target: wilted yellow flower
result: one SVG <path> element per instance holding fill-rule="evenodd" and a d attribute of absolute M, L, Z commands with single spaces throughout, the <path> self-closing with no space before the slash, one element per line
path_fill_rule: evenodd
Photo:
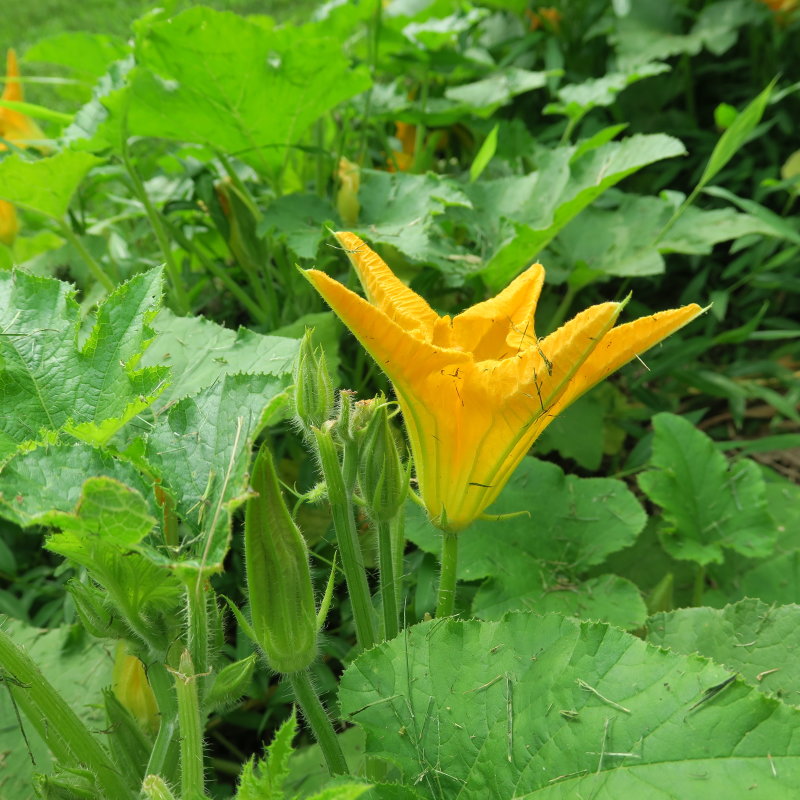
<path fill-rule="evenodd" d="M 36 140 L 41 140 L 45 138 L 44 134 L 36 123 L 23 113 L 4 107 L 0 107 L 0 137 L 12 142 L 20 147 L 27 147 Z M 10 48 L 7 52 L 7 59 L 6 74 L 8 79 L 1 99 L 10 101 L 21 102 L 25 99 L 21 83 L 16 79 L 20 76 L 16 53 Z M 8 149 L 6 145 L 0 142 L 0 151 Z"/>
<path fill-rule="evenodd" d="M 360 210 L 360 204 L 358 198 L 358 193 L 360 186 L 360 170 L 358 165 L 344 157 L 339 159 L 338 171 L 339 187 L 336 199 L 337 210 L 342 220 L 349 225 L 357 223 Z"/>
<path fill-rule="evenodd" d="M 0 243 L 10 246 L 13 244 L 19 229 L 19 225 L 17 215 L 14 206 L 10 203 L 4 200 L 0 199 Z"/>
<path fill-rule="evenodd" d="M 112 673 L 112 690 L 120 704 L 127 709 L 145 731 L 155 732 L 158 728 L 160 720 L 157 702 L 148 680 L 144 666 L 138 658 L 128 652 L 127 645 L 119 641 Z"/>
<path fill-rule="evenodd" d="M 543 339 L 535 335 L 534 314 L 544 277 L 542 265 L 532 265 L 493 299 L 481 302 L 452 318 L 439 316 L 426 301 L 399 280 L 377 254 L 353 233 L 336 233 L 363 285 L 367 301 L 318 270 L 305 271 L 306 276 L 392 380 L 408 432 L 421 497 L 434 523 L 453 532 L 465 528 L 493 502 L 537 437 L 562 410 L 609 374 L 699 315 L 703 309 L 694 304 L 648 316 L 614 328 L 625 303 L 610 302 L 592 306 Z"/>

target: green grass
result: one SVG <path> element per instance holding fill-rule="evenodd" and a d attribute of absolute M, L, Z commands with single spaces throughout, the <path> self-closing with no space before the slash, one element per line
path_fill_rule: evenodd
<path fill-rule="evenodd" d="M 312 0 L 207 0 L 201 3 L 188 0 L 166 0 L 160 3 L 150 0 L 83 0 L 76 2 L 69 0 L 28 0 L 28 2 L 10 2 L 4 4 L 2 25 L 0 29 L 0 54 L 10 47 L 15 47 L 22 56 L 26 48 L 45 37 L 66 31 L 81 31 L 112 34 L 123 37 L 128 37 L 132 21 L 154 7 L 158 6 L 177 11 L 197 5 L 206 5 L 222 10 L 229 10 L 244 14 L 266 14 L 282 19 L 303 15 L 318 4 Z"/>

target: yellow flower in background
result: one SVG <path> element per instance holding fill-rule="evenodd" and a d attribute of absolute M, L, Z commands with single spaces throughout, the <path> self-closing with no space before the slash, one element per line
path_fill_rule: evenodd
<path fill-rule="evenodd" d="M 765 5 L 771 10 L 776 21 L 781 24 L 787 24 L 797 8 L 798 4 L 798 0 L 760 0 L 761 3 Z"/>
<path fill-rule="evenodd" d="M 353 233 L 336 233 L 363 285 L 366 301 L 317 269 L 304 273 L 393 382 L 410 441 L 420 493 L 434 524 L 453 532 L 465 528 L 494 501 L 537 437 L 561 411 L 608 375 L 698 316 L 704 310 L 695 304 L 657 313 L 614 328 L 625 303 L 609 302 L 590 307 L 542 340 L 535 335 L 534 316 L 545 273 L 541 265 L 532 265 L 493 299 L 481 302 L 452 318 L 439 316 L 424 299 L 400 281 L 377 254 Z"/>
<path fill-rule="evenodd" d="M 395 123 L 396 130 L 395 138 L 399 140 L 401 147 L 401 151 L 392 151 L 391 157 L 389 161 L 389 171 L 394 171 L 396 163 L 398 171 L 406 171 L 410 170 L 413 164 L 416 145 L 416 125 L 399 121 Z"/>
<path fill-rule="evenodd" d="M 46 138 L 44 134 L 36 123 L 23 113 L 4 107 L 0 107 L 0 138 L 5 139 L 20 147 L 26 147 Z M 7 64 L 6 68 L 7 82 L 1 98 L 10 101 L 21 102 L 25 99 L 22 86 L 18 79 L 20 75 L 16 52 L 10 48 L 7 53 Z M 0 151 L 8 149 L 6 145 L 0 142 Z"/>
<path fill-rule="evenodd" d="M 11 246 L 16 238 L 19 228 L 18 218 L 14 206 L 5 200 L 0 199 L 0 243 Z"/>

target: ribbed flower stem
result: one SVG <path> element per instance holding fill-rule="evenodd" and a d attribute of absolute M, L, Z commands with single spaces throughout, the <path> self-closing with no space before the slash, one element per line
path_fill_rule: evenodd
<path fill-rule="evenodd" d="M 326 483 L 342 565 L 352 606 L 359 647 L 366 649 L 372 647 L 376 642 L 375 618 L 351 502 L 353 484 L 350 478 L 352 468 L 346 454 L 344 471 L 340 464 L 334 441 L 329 433 L 315 429 L 315 437 L 319 452 L 321 465 Z"/>
<path fill-rule="evenodd" d="M 330 720 L 312 684 L 308 671 L 299 671 L 288 675 L 296 700 L 320 747 L 331 775 L 348 773 L 348 767 L 337 737 Z"/>
<path fill-rule="evenodd" d="M 185 649 L 181 656 L 179 670 L 175 675 L 175 684 L 177 696 L 181 751 L 181 800 L 198 800 L 205 797 L 204 786 L 204 770 L 203 733 L 195 671 L 189 651 Z"/>
<path fill-rule="evenodd" d="M 384 628 L 384 636 L 387 640 L 395 638 L 399 631 L 396 586 L 392 540 L 391 521 L 378 521 L 376 525 L 378 542 L 380 574 L 380 583 Z"/>
<path fill-rule="evenodd" d="M 452 531 L 444 530 L 443 533 L 440 577 L 436 613 L 437 618 L 450 616 L 454 614 L 455 600 L 458 547 L 458 535 Z"/>
<path fill-rule="evenodd" d="M 0 668 L 3 674 L 3 679 L 21 707 L 49 747 L 54 751 L 65 766 L 72 767 L 82 766 L 92 772 L 104 796 L 122 800 L 134 796 L 104 748 L 60 695 L 45 678 L 27 653 L 16 645 L 7 634 L 0 630 Z"/>
<path fill-rule="evenodd" d="M 395 603 L 399 613 L 402 613 L 403 605 L 404 554 L 406 541 L 405 538 L 405 510 L 402 505 L 400 509 L 391 521 L 392 553 L 393 561 L 395 596 Z"/>
<path fill-rule="evenodd" d="M 195 672 L 198 676 L 196 683 L 200 705 L 204 694 L 205 674 L 209 671 L 209 626 L 208 599 L 204 581 L 201 577 L 192 575 L 185 582 L 187 621 L 187 644 Z"/>

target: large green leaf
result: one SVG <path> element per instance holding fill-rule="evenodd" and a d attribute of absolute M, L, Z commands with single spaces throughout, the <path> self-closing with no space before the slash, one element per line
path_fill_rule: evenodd
<path fill-rule="evenodd" d="M 800 487 L 786 482 L 766 484 L 766 500 L 770 515 L 774 519 L 778 537 L 773 550 L 767 558 L 757 561 L 750 559 L 727 557 L 725 563 L 713 571 L 713 578 L 722 596 L 730 602 L 744 598 L 758 598 L 769 603 L 780 604 L 800 603 L 800 550 L 798 546 L 798 532 L 800 528 Z"/>
<path fill-rule="evenodd" d="M 149 481 L 141 476 L 132 465 L 99 449 L 79 443 L 70 445 L 45 445 L 12 457 L 0 473 L 0 515 L 24 527 L 44 526 L 61 530 L 48 538 L 47 547 L 87 569 L 93 579 L 102 585 L 110 603 L 140 630 L 148 630 L 154 638 L 158 632 L 157 619 L 172 612 L 180 590 L 176 579 L 163 565 L 162 540 L 148 537 L 161 515 Z"/>
<path fill-rule="evenodd" d="M 84 483 L 88 479 L 109 478 L 128 488 L 147 500 L 144 515 L 157 516 L 158 510 L 151 487 L 132 464 L 115 457 L 100 449 L 82 443 L 66 444 L 49 443 L 17 454 L 8 460 L 0 473 L 0 515 L 24 527 L 47 524 L 48 514 L 70 514 L 79 506 Z"/>
<path fill-rule="evenodd" d="M 639 476 L 639 485 L 652 501 L 662 507 L 665 523 L 662 540 L 665 549 L 675 558 L 697 561 L 701 564 L 722 563 L 724 556 L 723 548 L 730 548 L 746 556 L 763 557 L 770 554 L 777 535 L 776 527 L 766 508 L 764 481 L 755 462 L 746 459 L 730 464 L 714 445 L 712 440 L 683 418 L 669 414 L 657 414 L 653 420 L 654 431 L 652 465 L 656 468 Z"/>
<path fill-rule="evenodd" d="M 132 134 L 203 143 L 240 157 L 257 167 L 272 171 L 284 161 L 286 148 L 298 143 L 312 122 L 341 102 L 369 88 L 370 80 L 366 66 L 352 67 L 342 51 L 341 39 L 326 34 L 321 26 L 275 28 L 269 18 L 246 18 L 197 6 L 167 20 L 154 21 L 142 26 L 136 41 L 137 68 L 129 75 L 128 132 Z"/>
<path fill-rule="evenodd" d="M 104 74 L 111 63 L 126 56 L 130 49 L 123 39 L 98 33 L 90 33 L 83 31 L 64 31 L 39 40 L 25 52 L 25 62 L 37 61 L 60 65 L 69 68 L 76 78 L 91 85 Z"/>
<path fill-rule="evenodd" d="M 647 61 L 663 59 L 680 54 L 696 55 L 704 48 L 717 55 L 724 53 L 736 42 L 740 27 L 760 21 L 760 11 L 756 4 L 743 0 L 722 0 L 705 5 L 696 17 L 682 14 L 678 4 L 665 4 L 659 0 L 638 0 L 628 6 L 628 12 L 618 20 L 609 38 L 610 42 L 615 45 L 620 64 L 624 69 Z M 690 30 L 684 33 L 681 29 L 682 16 L 696 20 Z"/>
<path fill-rule="evenodd" d="M 148 325 L 160 303 L 162 280 L 160 269 L 138 275 L 119 287 L 97 308 L 96 321 L 83 342 L 79 309 L 74 299 L 74 291 L 65 283 L 20 272 L 0 274 L 0 393 L 3 397 L 3 414 L 0 420 L 0 461 L 23 442 L 36 441 L 47 431 L 66 430 L 77 437 L 93 443 L 106 443 L 118 430 L 151 403 L 166 384 L 167 367 L 139 368 L 138 362 L 152 332 Z"/>
<path fill-rule="evenodd" d="M 790 797 L 800 778 L 800 747 L 796 735 L 800 712 L 732 678 L 730 671 L 701 657 L 673 654 L 604 624 L 582 623 L 555 615 L 512 614 L 498 622 L 437 620 L 411 627 L 394 640 L 362 654 L 344 673 L 339 694 L 343 713 L 366 730 L 368 754 L 385 758 L 401 769 L 404 781 L 432 798 L 468 797 L 515 798 L 641 797 L 680 800 L 701 795 L 742 799 Z"/>
<path fill-rule="evenodd" d="M 654 62 L 642 64 L 623 72 L 609 73 L 600 78 L 591 79 L 580 84 L 568 84 L 559 88 L 556 92 L 559 102 L 549 104 L 544 108 L 545 113 L 555 113 L 562 114 L 576 121 L 596 106 L 610 106 L 615 102 L 618 94 L 630 85 L 646 78 L 661 74 L 671 69 L 667 64 Z"/>
<path fill-rule="evenodd" d="M 89 170 L 103 160 L 88 153 L 64 150 L 52 156 L 31 161 L 16 152 L 0 161 L 0 198 L 57 219 L 64 217 L 73 195 Z"/>
<path fill-rule="evenodd" d="M 264 212 L 258 226 L 258 233 L 285 242 L 298 258 L 314 259 L 320 244 L 329 233 L 330 226 L 338 216 L 330 202 L 314 194 L 297 193 L 277 198 Z"/>
<path fill-rule="evenodd" d="M 664 273 L 665 266 L 663 254 L 674 252 L 693 254 L 709 254 L 716 244 L 754 234 L 778 237 L 797 236 L 788 226 L 779 227 L 750 214 L 737 212 L 731 208 L 708 210 L 689 207 L 670 230 L 659 240 L 659 234 L 684 198 L 682 194 L 670 192 L 656 198 L 625 194 L 612 190 L 608 194 L 603 208 L 587 208 L 564 228 L 544 258 L 545 263 L 568 274 L 578 265 L 584 265 L 599 275 L 609 275 L 629 277 Z M 631 218 L 636 220 L 636 225 L 630 225 Z"/>
<path fill-rule="evenodd" d="M 576 575 L 603 561 L 607 555 L 632 544 L 646 523 L 646 516 L 639 502 L 622 481 L 602 478 L 581 478 L 566 474 L 556 465 L 529 457 L 524 459 L 498 499 L 488 510 L 489 515 L 519 512 L 530 512 L 504 521 L 478 520 L 459 534 L 459 578 L 469 580 L 492 576 L 502 577 L 521 553 L 536 559 L 557 564 L 566 572 Z M 407 537 L 429 552 L 439 552 L 441 535 L 427 520 L 422 511 L 414 511 L 410 505 L 406 529 Z"/>
<path fill-rule="evenodd" d="M 527 265 L 558 233 L 571 220 L 605 191 L 648 164 L 685 154 L 684 146 L 675 138 L 661 134 L 632 136 L 620 142 L 608 142 L 588 151 L 579 145 L 546 151 L 540 158 L 537 172 L 527 176 L 478 182 L 465 190 L 477 212 L 463 215 L 475 231 L 483 231 L 487 242 L 486 266 L 480 271 L 490 288 L 499 289 Z"/>
<path fill-rule="evenodd" d="M 708 657 L 738 673 L 746 682 L 760 691 L 773 694 L 793 705 L 800 705 L 800 663 L 795 655 L 800 647 L 800 605 L 775 606 L 756 599 L 746 599 L 722 609 L 690 608 L 655 615 L 647 621 L 647 640 L 680 653 L 699 653 Z"/>
<path fill-rule="evenodd" d="M 432 174 L 418 175 L 403 173 L 390 173 L 372 170 L 362 170 L 359 196 L 362 212 L 354 230 L 372 243 L 391 245 L 413 260 L 454 266 L 459 256 L 455 253 L 443 253 L 433 238 L 435 218 L 451 206 L 470 207 L 470 202 L 458 184 L 453 180 Z"/>
<path fill-rule="evenodd" d="M 542 614 L 556 612 L 585 619 L 605 621 L 627 630 L 635 630 L 644 624 L 648 610 L 637 587 L 630 581 L 616 575 L 606 574 L 584 580 L 575 580 L 561 575 L 557 566 L 533 558 L 524 553 L 518 553 L 505 562 L 502 576 L 488 578 L 480 587 L 474 598 L 472 612 L 480 619 L 498 619 L 507 611 L 530 610 Z"/>
<path fill-rule="evenodd" d="M 76 639 L 74 628 L 68 627 L 47 631 L 27 626 L 15 620 L 2 618 L 3 631 L 14 639 L 15 644 L 24 648 L 48 680 L 84 722 L 92 729 L 99 730 L 105 728 L 105 715 L 102 702 L 102 689 L 111 683 L 112 658 L 103 643 L 95 640 L 89 642 L 86 637 Z M 17 723 L 17 718 L 6 687 L 0 688 L 0 719 L 4 720 L 0 732 L 0 752 L 2 756 L 2 770 L 0 774 L 0 796 L 17 800 L 32 800 L 40 796 L 33 790 L 33 773 L 51 773 L 54 766 L 53 757 L 28 720 L 23 716 L 23 723 L 27 744 Z M 31 763 L 31 755 L 35 761 L 35 765 Z"/>
<path fill-rule="evenodd" d="M 281 376 L 285 387 L 290 383 L 293 362 L 299 347 L 298 340 L 277 336 L 265 336 L 243 328 L 233 331 L 202 317 L 178 317 L 167 309 L 162 309 L 152 323 L 156 336 L 142 357 L 141 364 L 146 367 L 167 366 L 171 368 L 171 382 L 159 399 L 159 403 L 169 403 L 196 393 L 212 385 L 224 375 L 240 373 Z"/>
<path fill-rule="evenodd" d="M 144 438 L 144 457 L 160 476 L 162 486 L 174 499 L 176 512 L 192 533 L 185 538 L 178 555 L 181 567 L 191 571 L 210 572 L 219 570 L 226 554 L 230 535 L 231 513 L 247 498 L 250 457 L 255 437 L 286 400 L 286 376 L 237 374 L 222 376 L 217 382 L 194 395 L 183 399 L 156 417 L 152 429 Z"/>

